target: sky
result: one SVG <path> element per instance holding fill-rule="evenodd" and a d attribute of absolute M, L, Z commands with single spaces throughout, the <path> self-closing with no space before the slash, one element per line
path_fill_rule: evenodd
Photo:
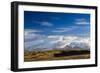
<path fill-rule="evenodd" d="M 31 29 L 35 31 L 33 32 L 37 34 L 52 35 L 72 35 L 76 36 L 74 35 L 79 36 L 89 36 L 90 32 L 90 15 L 88 14 L 81 14 L 77 13 L 79 14 L 71 13 L 59 13 L 43 12 L 37 12 L 25 11 L 24 14 L 24 21 L 25 19 L 24 24 L 24 28 L 27 29 Z"/>
<path fill-rule="evenodd" d="M 49 42 L 52 41 L 54 43 L 56 41 L 60 40 L 62 36 L 64 37 L 68 37 L 67 39 L 68 41 L 69 36 L 72 37 L 72 36 L 75 37 L 86 37 L 86 38 L 90 36 L 90 14 L 86 14 L 72 13 L 66 13 L 50 12 L 42 12 L 28 11 L 24 11 L 24 32 L 26 48 L 27 46 L 31 46 L 33 47 L 38 46 L 42 44 L 42 47 L 44 44 L 44 47 L 48 46 L 50 46 L 48 45 L 53 46 L 55 45 L 49 45 L 52 43 L 45 44 L 47 43 L 43 43 L 45 42 Z M 62 45 L 64 43 L 63 41 Z"/>

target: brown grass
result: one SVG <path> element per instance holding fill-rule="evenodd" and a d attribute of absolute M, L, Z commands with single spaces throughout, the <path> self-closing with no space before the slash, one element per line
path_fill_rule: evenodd
<path fill-rule="evenodd" d="M 81 50 L 77 51 L 73 51 L 75 52 L 77 53 L 73 55 L 68 55 L 62 56 L 62 55 L 57 57 L 57 56 L 54 55 L 56 54 L 60 54 L 64 52 L 62 50 L 51 50 L 49 51 L 40 51 L 42 52 L 38 51 L 39 52 L 33 51 L 32 52 L 26 51 L 24 53 L 24 60 L 25 62 L 36 61 L 40 61 L 53 60 L 65 60 L 78 59 L 89 59 L 90 57 L 90 52 L 89 51 L 85 51 L 85 54 L 84 52 L 83 54 L 84 51 L 79 51 Z M 64 50 L 65 53 L 69 54 L 68 53 L 70 54 L 72 51 L 66 51 Z M 81 54 L 76 54 L 78 53 L 79 53 Z"/>

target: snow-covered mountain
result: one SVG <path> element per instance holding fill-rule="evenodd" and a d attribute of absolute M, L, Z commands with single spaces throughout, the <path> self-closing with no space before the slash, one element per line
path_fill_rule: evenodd
<path fill-rule="evenodd" d="M 45 50 L 60 49 L 64 49 L 68 50 L 73 49 L 80 49 L 81 50 L 88 49 L 86 50 L 90 49 L 90 39 L 87 37 L 83 37 L 69 36 L 42 36 L 36 35 L 34 34 L 33 38 L 28 37 L 30 38 L 26 37 L 25 40 L 26 40 L 24 46 L 25 44 L 25 50 L 31 50 L 29 51 L 34 50 L 41 50 L 41 51 Z"/>
<path fill-rule="evenodd" d="M 87 43 L 79 42 L 73 42 L 68 45 L 65 45 L 67 46 L 61 49 L 68 50 L 89 50 L 90 48 L 90 47 Z"/>
<path fill-rule="evenodd" d="M 72 42 L 72 44 L 71 42 L 69 46 L 72 48 L 76 48 L 79 49 L 77 48 L 84 49 L 89 49 L 90 47 L 87 43 L 81 42 Z"/>

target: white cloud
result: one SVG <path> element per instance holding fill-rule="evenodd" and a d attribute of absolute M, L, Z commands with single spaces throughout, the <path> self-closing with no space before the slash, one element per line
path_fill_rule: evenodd
<path fill-rule="evenodd" d="M 81 19 L 77 19 L 75 20 L 75 24 L 80 25 L 89 25 L 91 23 L 86 20 L 87 19 L 81 18 Z"/>
<path fill-rule="evenodd" d="M 48 21 L 42 21 L 36 20 L 38 21 L 34 20 L 33 21 L 33 22 L 38 23 L 40 25 L 50 27 L 54 25 L 50 22 Z"/>
<path fill-rule="evenodd" d="M 51 32 L 57 33 L 61 33 L 65 32 L 70 31 L 70 28 L 57 28 Z"/>
<path fill-rule="evenodd" d="M 25 35 L 28 35 L 32 33 L 38 32 L 42 32 L 42 31 L 34 29 L 25 29 L 24 32 Z"/>
<path fill-rule="evenodd" d="M 67 30 L 53 30 L 52 32 L 57 33 L 61 33 L 69 31 Z"/>
<path fill-rule="evenodd" d="M 77 25 L 87 25 L 91 23 L 84 21 L 83 21 L 81 22 L 76 22 Z"/>
<path fill-rule="evenodd" d="M 47 27 L 52 26 L 53 26 L 53 24 L 49 22 L 45 21 L 42 21 L 40 24 L 44 26 L 49 26 Z"/>
<path fill-rule="evenodd" d="M 35 34 L 37 32 L 43 32 L 39 30 L 29 29 L 25 29 L 24 34 L 25 41 L 30 41 L 35 40 L 41 38 L 39 37 L 40 35 L 41 37 L 42 38 L 46 36 L 43 35 Z"/>
<path fill-rule="evenodd" d="M 57 28 L 54 30 L 52 30 L 52 32 L 57 33 L 61 33 L 71 31 L 79 27 L 77 26 L 72 26 L 65 28 L 66 27 L 62 28 Z"/>

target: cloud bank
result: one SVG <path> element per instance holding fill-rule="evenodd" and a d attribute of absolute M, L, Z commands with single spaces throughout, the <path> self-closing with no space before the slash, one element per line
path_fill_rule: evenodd
<path fill-rule="evenodd" d="M 25 39 L 25 41 L 24 39 L 25 43 L 24 46 L 25 44 L 25 49 L 28 50 L 37 50 L 35 49 L 40 50 L 40 49 L 43 50 L 51 50 L 57 48 L 63 48 L 67 46 L 65 45 L 71 45 L 72 47 L 76 45 L 81 46 L 79 47 L 84 47 L 85 49 L 87 48 L 83 46 L 89 46 L 90 48 L 90 41 L 89 37 L 85 37 L 71 36 L 66 36 L 62 35 L 64 36 L 60 35 L 47 35 L 49 36 L 43 35 L 32 33 L 30 33 L 30 30 L 28 30 L 24 32 L 27 34 L 24 35 Z"/>

